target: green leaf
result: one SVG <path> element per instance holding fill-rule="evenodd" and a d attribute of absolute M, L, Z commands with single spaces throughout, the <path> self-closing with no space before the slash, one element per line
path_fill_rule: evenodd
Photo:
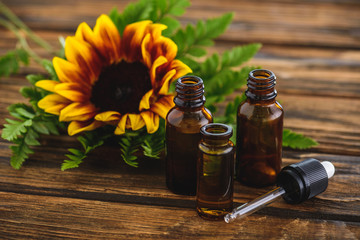
<path fill-rule="evenodd" d="M 251 59 L 258 51 L 261 48 L 261 44 L 255 43 L 254 44 L 250 44 L 233 48 L 229 51 L 225 51 L 222 56 L 222 68 L 239 66 L 245 62 Z"/>
<path fill-rule="evenodd" d="M 187 55 L 192 48 L 198 47 L 202 47 L 212 45 L 213 43 L 212 39 L 216 38 L 226 30 L 231 21 L 233 17 L 233 13 L 227 13 L 217 18 L 209 19 L 205 21 L 201 20 L 195 25 L 197 26 L 192 25 L 188 25 L 185 30 L 180 29 L 172 36 L 172 40 L 178 45 L 178 50 L 177 57 L 180 58 Z"/>
<path fill-rule="evenodd" d="M 180 27 L 180 22 L 175 19 L 171 17 L 165 17 L 160 20 L 159 19 L 159 23 L 161 23 L 167 26 L 168 28 L 164 30 L 163 29 L 162 35 L 168 37 L 172 35 L 174 31 Z"/>
<path fill-rule="evenodd" d="M 154 22 L 162 22 L 163 19 L 167 17 L 174 16 L 179 16 L 183 14 L 188 6 L 190 6 L 190 2 L 187 0 L 153 0 L 152 2 L 152 6 L 153 8 L 150 14 L 150 18 L 148 18 Z"/>
<path fill-rule="evenodd" d="M 77 149 L 71 148 L 67 150 L 73 154 L 73 155 L 78 156 L 82 156 L 85 154 L 83 152 Z"/>
<path fill-rule="evenodd" d="M 319 145 L 318 144 L 316 141 L 310 138 L 306 137 L 301 134 L 297 133 L 294 132 L 289 129 L 284 129 L 283 132 L 283 144 L 281 144 L 285 147 L 289 147 L 295 149 L 306 149 L 315 146 Z"/>
<path fill-rule="evenodd" d="M 26 118 L 30 119 L 34 118 L 35 115 L 33 111 L 29 111 L 28 109 L 22 108 L 16 108 L 15 111 L 22 116 Z"/>
<path fill-rule="evenodd" d="M 139 131 L 129 131 L 122 135 L 119 141 L 119 144 L 121 148 L 121 152 L 122 152 L 121 156 L 125 162 L 129 165 L 134 167 L 138 167 L 137 156 L 133 155 L 139 150 L 140 145 L 146 140 L 147 133 L 144 134 L 142 130 L 137 130 Z"/>
<path fill-rule="evenodd" d="M 52 62 L 46 59 L 42 60 L 42 65 L 49 74 L 51 78 L 51 79 L 59 81 L 57 80 L 59 80 L 55 70 Z"/>
<path fill-rule="evenodd" d="M 227 123 L 235 123 L 236 121 L 237 111 L 238 107 L 242 101 L 242 97 L 241 96 L 237 96 L 234 100 L 233 102 L 228 103 L 228 104 L 225 110 L 225 116 L 227 119 Z"/>
<path fill-rule="evenodd" d="M 205 84 L 207 88 L 208 86 L 207 80 L 211 78 L 218 72 L 219 64 L 220 59 L 218 54 L 213 54 L 204 61 L 200 66 L 200 71 L 195 75 L 198 75 L 203 79 Z"/>
<path fill-rule="evenodd" d="M 55 135 L 59 135 L 59 133 L 58 128 L 56 124 L 55 119 L 49 119 L 49 120 L 42 122 L 42 123 L 46 129 L 47 129 L 49 133 Z"/>
<path fill-rule="evenodd" d="M 25 142 L 24 138 L 19 138 L 14 141 L 15 144 L 18 144 L 14 146 L 10 146 L 10 148 L 12 151 L 12 155 L 10 161 L 11 166 L 16 169 L 20 169 L 20 168 L 25 160 L 28 158 L 28 155 L 33 153 L 33 152 Z"/>
<path fill-rule="evenodd" d="M 26 78 L 32 85 L 35 85 L 35 83 L 41 80 L 45 79 L 46 78 L 42 75 L 38 74 L 29 74 L 31 75 L 27 75 Z"/>
<path fill-rule="evenodd" d="M 39 134 L 38 134 L 31 128 L 29 128 L 27 133 L 24 138 L 24 140 L 27 145 L 36 146 L 40 145 L 40 143 L 37 139 L 39 138 Z"/>
<path fill-rule="evenodd" d="M 16 103 L 11 105 L 7 108 L 10 114 L 16 118 L 21 119 L 19 120 L 25 121 L 27 118 L 17 112 L 17 109 L 22 108 L 26 111 L 31 112 L 33 112 L 33 109 L 29 106 L 25 104 L 21 103 Z"/>
<path fill-rule="evenodd" d="M 9 119 L 4 119 L 10 124 L 4 124 L 4 127 L 2 133 L 2 138 L 6 139 L 7 140 L 12 141 L 18 137 L 18 136 L 24 134 L 22 133 L 26 133 L 27 129 L 26 127 L 30 126 L 32 124 L 32 120 L 30 119 L 23 122 Z"/>
<path fill-rule="evenodd" d="M 147 135 L 146 139 L 145 140 L 141 145 L 144 151 L 143 150 L 144 155 L 148 157 L 153 158 L 159 159 L 161 153 L 164 149 L 165 145 L 165 122 L 162 120 L 160 124 L 159 128 L 155 133 Z"/>
<path fill-rule="evenodd" d="M 223 33 L 224 33 L 227 28 L 231 22 L 233 18 L 233 13 L 226 13 L 220 17 L 206 20 L 205 23 L 205 29 L 204 33 L 198 32 L 197 38 L 198 37 L 199 38 L 200 37 L 204 39 L 213 39 L 219 36 Z"/>
<path fill-rule="evenodd" d="M 15 52 L 18 59 L 18 60 L 22 62 L 26 65 L 30 64 L 29 63 L 29 55 L 24 49 L 20 48 L 21 49 L 16 49 Z"/>
<path fill-rule="evenodd" d="M 199 47 L 193 47 L 189 49 L 188 54 L 192 56 L 199 57 L 205 56 L 207 53 L 208 52 L 204 49 Z"/>
<path fill-rule="evenodd" d="M 61 169 L 63 171 L 69 169 L 78 167 L 92 150 L 104 144 L 104 140 L 110 137 L 109 132 L 113 133 L 113 128 L 111 127 L 106 126 L 89 132 L 87 132 L 82 136 L 77 137 L 77 139 L 81 144 L 83 148 L 83 150 L 81 150 L 73 148 L 68 149 L 68 151 L 72 154 L 66 154 L 65 156 L 67 157 L 62 164 Z"/>
<path fill-rule="evenodd" d="M 65 170 L 79 167 L 79 165 L 83 162 L 82 160 L 87 157 L 86 156 L 85 154 L 81 156 L 78 156 L 66 154 L 65 156 L 70 159 L 65 159 L 61 166 L 61 171 L 65 171 Z"/>
<path fill-rule="evenodd" d="M 127 25 L 141 20 L 149 19 L 150 13 L 152 11 L 153 7 L 151 3 L 151 1 L 145 0 L 140 0 L 140 1 L 133 3 L 128 4 L 127 6 L 121 14 L 115 8 L 110 11 L 109 16 L 111 18 L 115 25 L 118 29 L 120 34 L 122 35 L 124 30 Z"/>
<path fill-rule="evenodd" d="M 3 76 L 9 76 L 9 75 L 17 72 L 19 68 L 19 65 L 15 54 L 14 51 L 10 51 L 5 54 L 5 55 L 0 57 L 0 77 Z"/>
<path fill-rule="evenodd" d="M 205 80 L 203 81 L 207 83 L 207 94 L 214 97 L 215 96 L 224 97 L 234 92 L 235 90 L 240 88 L 246 84 L 246 80 L 248 75 L 251 70 L 255 69 L 255 67 L 245 67 L 238 71 L 234 71 L 227 69 L 228 70 L 223 70 L 210 79 L 206 81 Z"/>
<path fill-rule="evenodd" d="M 45 122 L 37 121 L 33 121 L 32 127 L 38 132 L 42 134 L 46 134 L 46 135 L 50 134 L 48 127 L 46 126 L 49 126 L 43 123 Z"/>
<path fill-rule="evenodd" d="M 185 64 L 191 68 L 194 73 L 195 73 L 199 72 L 201 64 L 197 61 L 196 61 L 191 58 L 187 57 L 183 57 L 178 60 L 180 60 Z"/>
<path fill-rule="evenodd" d="M 186 8 L 190 6 L 190 1 L 186 0 L 169 0 L 168 3 L 169 4 L 167 14 L 176 16 L 180 16 L 184 14 L 186 10 Z"/>

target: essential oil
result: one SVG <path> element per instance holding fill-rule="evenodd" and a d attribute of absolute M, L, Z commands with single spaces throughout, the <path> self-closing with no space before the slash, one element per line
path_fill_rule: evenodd
<path fill-rule="evenodd" d="M 174 193 L 186 195 L 196 195 L 196 189 L 197 179 L 196 168 L 198 153 L 198 145 L 201 139 L 200 128 L 205 125 L 213 121 L 210 111 L 204 107 L 205 100 L 204 93 L 204 85 L 201 78 L 194 76 L 186 76 L 178 79 L 176 86 L 177 95 L 174 99 L 175 107 L 170 110 L 166 119 L 166 179 L 167 187 Z"/>
<path fill-rule="evenodd" d="M 196 204 L 196 208 L 199 215 L 203 218 L 210 220 L 219 220 L 223 219 L 223 216 L 230 212 L 233 207 L 233 190 L 234 168 L 234 144 L 229 139 L 232 135 L 232 128 L 224 124 L 213 123 L 204 126 L 201 128 L 202 140 L 199 145 L 198 174 L 198 178 Z"/>
<path fill-rule="evenodd" d="M 281 170 L 283 118 L 284 112 L 282 107 L 275 99 L 277 93 L 275 89 L 276 79 L 275 74 L 268 70 L 258 69 L 250 72 L 246 92 L 247 100 L 238 107 L 237 120 L 237 141 L 236 166 L 237 178 L 239 181 L 251 186 L 259 187 L 271 185 L 275 183 L 277 175 Z"/>

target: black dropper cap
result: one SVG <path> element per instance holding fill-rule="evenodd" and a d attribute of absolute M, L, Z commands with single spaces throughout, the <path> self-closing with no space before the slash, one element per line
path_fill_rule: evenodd
<path fill-rule="evenodd" d="M 286 192 L 283 196 L 284 200 L 289 203 L 294 204 L 300 203 L 317 195 L 325 191 L 328 185 L 328 179 L 329 177 L 327 171 L 324 166 L 321 162 L 315 159 L 307 159 L 307 160 L 284 167 L 279 174 L 277 178 L 277 186 L 284 188 Z"/>

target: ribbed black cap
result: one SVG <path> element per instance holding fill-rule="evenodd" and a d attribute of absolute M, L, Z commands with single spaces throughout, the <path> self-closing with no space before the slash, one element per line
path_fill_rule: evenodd
<path fill-rule="evenodd" d="M 325 191 L 328 185 L 328 176 L 326 171 L 323 165 L 318 160 L 314 159 L 307 159 L 307 160 L 284 167 L 279 174 L 277 178 L 277 185 L 284 188 L 286 192 L 283 196 L 284 200 L 289 203 L 299 203 L 311 198 Z"/>

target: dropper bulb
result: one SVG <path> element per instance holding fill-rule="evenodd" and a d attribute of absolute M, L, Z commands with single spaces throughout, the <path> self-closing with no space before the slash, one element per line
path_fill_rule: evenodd
<path fill-rule="evenodd" d="M 330 162 L 328 161 L 325 161 L 321 162 L 321 163 L 325 169 L 327 174 L 328 178 L 329 179 L 333 176 L 335 172 L 335 169 L 334 165 Z"/>

